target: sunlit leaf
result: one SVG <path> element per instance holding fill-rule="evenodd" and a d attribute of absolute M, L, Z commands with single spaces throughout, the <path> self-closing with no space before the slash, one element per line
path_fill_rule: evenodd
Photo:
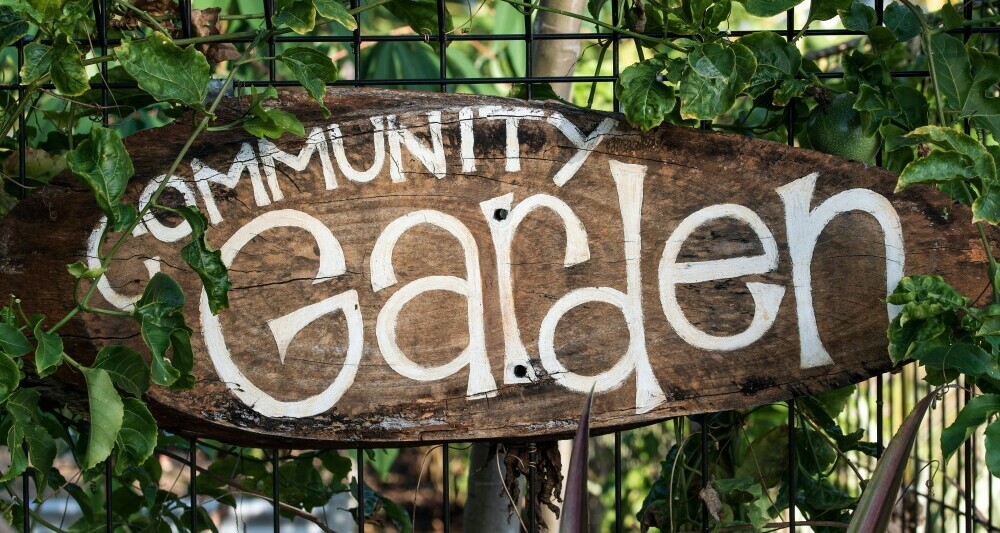
<path fill-rule="evenodd" d="M 87 368 L 82 371 L 86 380 L 89 400 L 90 424 L 90 432 L 83 469 L 88 470 L 99 464 L 109 457 L 114 446 L 118 433 L 122 426 L 124 411 L 122 400 L 115 389 L 109 374 L 104 369 L 94 368 Z"/>
<path fill-rule="evenodd" d="M 52 82 L 58 93 L 69 96 L 79 96 L 89 89 L 89 78 L 83 63 L 81 52 L 75 43 L 64 34 L 60 34 L 55 40 L 51 50 L 51 63 L 49 67 Z"/>
<path fill-rule="evenodd" d="M 310 32 L 315 27 L 317 10 L 312 0 L 279 0 L 276 4 L 276 13 L 274 19 L 275 24 L 288 27 L 298 34 L 304 34 Z"/>
<path fill-rule="evenodd" d="M 314 7 L 320 16 L 338 23 L 346 29 L 350 31 L 357 29 L 357 24 L 353 15 L 337 0 L 313 0 Z"/>
<path fill-rule="evenodd" d="M 210 74 L 210 67 L 204 55 L 192 46 L 181 48 L 174 44 L 170 38 L 155 31 L 147 38 L 140 40 L 133 40 L 123 36 L 122 44 L 114 49 L 114 54 L 128 74 L 135 79 L 140 87 L 158 100 L 176 102 L 187 106 L 202 107 L 208 93 Z"/>
<path fill-rule="evenodd" d="M 134 167 L 118 132 L 114 129 L 94 126 L 91 130 L 89 138 L 80 143 L 75 149 L 67 154 L 68 167 L 92 191 L 99 206 L 109 218 L 116 229 L 121 229 L 125 221 L 121 214 L 121 201 L 127 186 L 128 181 L 134 173 Z"/>
<path fill-rule="evenodd" d="M 334 82 L 337 76 L 337 70 L 330 57 L 315 48 L 298 47 L 288 49 L 276 57 L 292 71 L 296 80 L 300 82 L 307 92 L 320 106 L 324 112 L 324 116 L 329 116 L 329 112 L 323 102 L 325 94 L 326 84 Z"/>
<path fill-rule="evenodd" d="M 34 334 L 37 345 L 35 352 L 35 364 L 38 375 L 43 378 L 53 373 L 63 363 L 63 341 L 58 334 L 45 332 L 40 321 L 34 328 Z"/>
<path fill-rule="evenodd" d="M 661 80 L 661 73 L 664 67 L 663 63 L 657 59 L 653 59 L 631 65 L 622 72 L 616 87 L 627 121 L 645 131 L 661 124 L 674 107 L 676 100 L 673 87 L 666 84 Z"/>

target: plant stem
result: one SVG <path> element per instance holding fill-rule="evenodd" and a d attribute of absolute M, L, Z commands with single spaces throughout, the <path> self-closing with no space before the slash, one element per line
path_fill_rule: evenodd
<path fill-rule="evenodd" d="M 684 52 L 689 52 L 686 48 L 681 47 L 667 40 L 654 37 L 615 26 L 593 18 L 575 13 L 538 4 L 524 2 L 519 0 L 502 0 L 505 2 L 512 5 L 524 8 L 555 13 L 561 15 L 581 20 L 595 25 L 636 39 L 649 41 L 658 44 L 662 44 L 677 51 Z"/>
<path fill-rule="evenodd" d="M 126 0 L 114 0 L 114 4 L 118 5 L 129 11 L 133 12 L 161 33 L 165 35 L 169 35 L 169 32 L 154 18 L 145 11 L 134 6 Z"/>
<path fill-rule="evenodd" d="M 135 220 L 126 228 L 107 254 L 101 258 L 101 268 L 107 268 L 111 261 L 117 254 L 136 226 L 141 222 L 156 203 L 158 199 L 166 189 L 170 180 L 196 139 L 208 125 L 214 115 L 215 110 L 221 102 L 233 80 L 235 76 L 236 69 L 232 69 L 227 76 L 223 85 L 216 97 L 201 120 L 187 140 L 174 160 L 168 172 L 145 206 L 140 210 Z M 63 326 L 75 315 L 86 308 L 97 287 L 97 283 L 93 282 L 79 303 L 48 331 L 53 333 Z M 238 61 L 246 58 L 256 46 L 260 42 L 274 31 L 260 30 L 255 39 L 244 51 Z"/>
<path fill-rule="evenodd" d="M 939 121 L 943 127 L 947 123 L 940 93 L 936 70 L 933 59 L 933 54 L 931 46 L 931 33 L 924 16 L 921 10 L 916 7 L 910 0 L 901 0 L 903 3 L 919 21 L 921 28 L 921 45 L 924 51 L 928 61 L 928 66 L 933 88 Z"/>

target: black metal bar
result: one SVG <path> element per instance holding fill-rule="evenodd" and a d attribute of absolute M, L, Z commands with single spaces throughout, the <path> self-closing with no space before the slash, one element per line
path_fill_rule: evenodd
<path fill-rule="evenodd" d="M 797 444 L 796 440 L 795 399 L 788 400 L 788 474 L 788 500 L 789 507 L 788 520 L 788 531 L 792 532 L 796 532 L 797 473 L 797 452 L 796 448 Z"/>
<path fill-rule="evenodd" d="M 533 48 L 532 43 L 533 39 L 532 12 L 529 8 L 524 10 L 524 28 L 525 56 L 525 70 L 524 77 L 531 78 L 533 74 L 533 63 L 532 58 Z M 532 98 L 532 81 L 526 82 L 526 95 L 529 100 Z M 533 524 L 531 527 L 534 528 Z"/>
<path fill-rule="evenodd" d="M 198 526 L 198 517 L 197 476 L 197 438 L 190 439 L 189 458 L 190 477 L 189 488 L 189 504 L 191 512 L 190 524 L 191 532 L 196 533 L 199 531 Z"/>
<path fill-rule="evenodd" d="M 105 461 L 104 466 L 104 477 L 105 505 L 106 521 L 105 526 L 107 533 L 113 533 L 114 529 L 113 524 L 113 479 L 112 458 L 108 457 Z"/>
<path fill-rule="evenodd" d="M 357 27 L 352 33 L 351 41 L 353 46 L 354 74 L 355 81 L 361 77 L 361 45 L 362 41 L 361 32 L 361 12 L 354 15 L 355 22 Z M 357 9 L 360 5 L 360 0 L 351 0 L 350 3 L 352 9 Z"/>
<path fill-rule="evenodd" d="M 537 470 L 536 466 L 537 458 L 536 446 L 532 445 L 529 449 L 529 464 L 528 489 L 526 493 L 526 500 L 528 511 L 528 525 L 529 533 L 536 533 L 538 529 L 537 524 L 537 510 L 535 493 L 538 489 Z"/>
<path fill-rule="evenodd" d="M 31 520 L 29 512 L 30 500 L 30 494 L 29 475 L 25 473 L 21 475 L 22 493 L 22 533 L 30 533 L 31 527 Z"/>
<path fill-rule="evenodd" d="M 22 199 L 26 196 L 26 152 L 27 148 L 26 131 L 26 109 L 21 111 L 18 117 L 18 177 L 17 198 Z M 21 475 L 22 533 L 31 533 L 31 518 L 29 513 L 30 503 L 30 475 L 26 472 Z M 15 75 L 16 84 L 14 88 L 18 94 L 19 103 L 28 97 L 20 74 L 25 63 L 24 52 L 25 41 L 19 41 L 17 45 L 17 71 Z M 25 457 L 30 457 L 25 443 L 24 448 Z"/>
<path fill-rule="evenodd" d="M 271 451 L 272 481 L 272 494 L 271 494 L 273 506 L 273 532 L 280 533 L 280 484 L 279 461 L 279 450 L 274 447 Z"/>
<path fill-rule="evenodd" d="M 620 34 L 616 31 L 611 34 L 612 44 L 612 63 L 613 73 L 616 83 L 620 73 Z M 620 13 L 622 0 L 612 0 L 612 26 L 617 28 L 620 23 Z M 613 101 L 615 111 L 620 111 L 617 92 L 613 90 Z"/>
<path fill-rule="evenodd" d="M 533 83 L 568 83 L 613 82 L 617 80 L 616 76 L 576 75 L 578 76 L 542 76 L 522 77 L 510 76 L 467 78 L 449 78 L 446 83 L 450 85 L 468 85 L 528 82 Z M 388 86 L 411 85 L 427 85 L 440 84 L 440 79 L 436 78 L 411 78 L 372 80 L 339 80 L 329 85 L 335 86 Z M 267 86 L 284 87 L 296 87 L 301 86 L 300 82 L 289 80 L 278 80 L 276 81 L 242 81 L 241 85 L 247 87 L 263 87 Z M 926 71 L 896 71 L 890 76 L 907 78 L 918 77 L 926 77 L 930 74 Z M 116 82 L 107 84 L 107 88 L 114 89 L 136 88 L 137 84 L 129 82 Z M 821 79 L 838 79 L 843 77 L 843 73 L 836 72 L 814 74 Z M 18 84 L 0 84 L 0 90 L 18 90 Z M 53 84 L 45 84 L 40 87 L 46 89 L 54 89 Z M 93 89 L 99 89 L 103 86 L 98 84 L 90 84 Z"/>
<path fill-rule="evenodd" d="M 438 42 L 439 64 L 440 92 L 447 92 L 448 88 L 447 79 L 447 30 L 445 25 L 446 17 L 446 9 L 445 0 L 437 0 L 438 29 L 437 42 Z"/>
<path fill-rule="evenodd" d="M 274 43 L 291 43 L 295 42 L 314 43 L 351 43 L 354 37 L 342 35 L 327 35 L 307 36 L 282 34 L 273 38 Z M 617 32 L 609 32 L 549 34 L 544 33 L 532 35 L 532 40 L 590 40 L 594 41 L 614 38 Z M 525 39 L 524 34 L 473 34 L 448 34 L 447 41 L 520 41 Z M 426 37 L 422 35 L 394 35 L 389 34 L 365 36 L 361 42 L 426 42 Z M 838 29 L 814 29 L 810 28 L 803 31 L 799 28 L 796 32 L 802 31 L 803 36 L 824 36 L 841 37 L 853 36 L 864 37 L 866 32 Z M 1000 27 L 990 26 L 988 27 L 969 27 L 971 34 L 1000 35 Z M 636 32 L 645 36 L 659 39 L 689 37 L 681 34 L 657 32 Z M 732 30 L 727 32 L 728 37 L 736 38 L 749 35 L 762 30 Z M 254 41 L 253 37 L 239 36 L 223 41 L 230 43 L 248 43 Z M 86 39 L 73 39 L 79 46 L 88 46 L 92 43 Z M 955 35 L 964 35 L 965 29 L 955 29 L 944 32 Z M 115 46 L 121 43 L 121 39 L 115 38 L 108 41 L 108 45 Z M 40 43 L 50 45 L 54 42 L 50 39 L 38 39 Z M 29 35 L 23 39 L 25 43 L 31 42 L 35 37 Z"/>
<path fill-rule="evenodd" d="M 273 83 L 276 79 L 276 60 L 272 58 L 276 55 L 276 38 L 273 34 L 269 34 L 267 39 L 268 49 L 268 63 L 268 80 Z M 263 0 L 263 6 L 265 17 L 265 25 L 268 30 L 273 30 L 274 0 Z"/>
<path fill-rule="evenodd" d="M 708 441 L 708 417 L 704 414 L 698 414 L 700 438 L 700 485 L 703 490 L 708 487 L 709 479 L 709 469 L 708 454 L 709 450 Z M 703 533 L 707 533 L 710 529 L 708 506 L 702 501 L 701 510 L 701 529 Z"/>
<path fill-rule="evenodd" d="M 795 403 L 794 398 L 787 403 L 788 413 L 787 425 L 788 429 L 787 439 L 788 445 L 788 531 L 792 533 L 796 532 L 796 494 L 797 490 L 796 481 L 797 467 L 795 429 Z M 796 36 L 795 21 L 795 7 L 786 10 L 786 20 L 785 37 L 787 41 L 792 42 Z M 787 112 L 787 142 L 790 147 L 795 145 L 795 118 L 793 112 L 794 106 L 791 111 Z"/>
<path fill-rule="evenodd" d="M 450 481 L 450 456 L 448 443 L 442 446 L 442 471 L 443 511 L 443 519 L 444 533 L 450 533 L 451 504 L 450 500 L 451 496 Z"/>
<path fill-rule="evenodd" d="M 357 480 L 358 490 L 356 497 L 358 504 L 358 532 L 364 533 L 365 529 L 365 504 L 364 457 L 364 450 L 360 447 L 356 449 L 357 459 L 357 471 L 358 469 Z"/>
<path fill-rule="evenodd" d="M 875 378 L 876 382 L 876 437 L 877 457 L 880 458 L 883 450 L 883 440 L 884 432 L 883 415 L 884 410 L 883 385 L 883 376 L 880 375 Z"/>
<path fill-rule="evenodd" d="M 614 462 L 615 490 L 615 533 L 622 533 L 624 518 L 622 508 L 622 436 L 621 431 L 614 432 Z"/>

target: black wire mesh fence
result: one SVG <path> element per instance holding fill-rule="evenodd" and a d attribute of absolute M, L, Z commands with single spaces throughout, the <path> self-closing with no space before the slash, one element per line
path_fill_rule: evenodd
<path fill-rule="evenodd" d="M 508 11 L 506 26 L 483 34 L 473 22 L 485 10 L 496 19 L 501 0 L 487 4 L 437 1 L 438 21 L 436 31 L 403 33 L 370 23 L 371 14 L 354 15 L 359 28 L 351 32 L 331 32 L 314 36 L 274 36 L 267 41 L 265 69 L 238 82 L 237 92 L 253 87 L 298 85 L 283 78 L 275 56 L 287 45 L 337 46 L 342 78 L 334 85 L 415 88 L 445 92 L 497 92 L 506 84 L 524 84 L 529 99 L 537 83 L 572 83 L 576 102 L 612 110 L 619 108 L 612 86 L 624 66 L 637 57 L 633 39 L 600 27 L 559 34 L 535 32 L 531 12 Z M 939 436 L 969 398 L 969 392 L 953 388 L 929 417 L 915 448 L 893 524 L 897 531 L 995 531 L 1000 523 L 993 510 L 995 481 L 985 469 L 983 434 L 977 434 L 949 464 L 940 461 Z M 594 520 L 598 528 L 617 532 L 640 529 L 636 514 L 664 455 L 668 432 L 701 440 L 700 483 L 709 482 L 709 414 L 660 423 L 656 432 L 644 427 L 595 438 L 595 448 L 605 450 L 591 458 L 591 471 L 602 475 L 594 498 L 603 510 Z M 405 476 L 427 477 L 423 484 L 400 493 L 416 519 L 416 531 L 460 531 L 461 506 L 457 504 L 469 468 L 466 444 L 398 451 L 429 463 L 436 473 L 404 472 Z M 918 368 L 912 365 L 862 383 L 840 421 L 847 430 L 862 429 L 881 448 L 917 401 L 929 391 Z M 733 38 L 767 28 L 791 40 L 802 31 L 804 48 L 838 50 L 837 45 L 857 39 L 865 33 L 835 28 L 802 28 L 808 8 L 803 4 L 786 12 L 782 26 L 729 28 Z M 199 479 L 206 475 L 198 465 L 208 453 L 232 453 L 208 441 L 189 440 L 186 452 L 163 452 L 159 457 L 181 475 L 186 468 L 190 508 L 205 507 L 216 497 L 199 492 Z M 787 414 L 788 502 L 779 529 L 808 531 L 797 512 L 796 444 L 796 400 L 774 408 Z M 572 72 L 542 76 L 533 62 L 533 47 L 550 40 L 574 41 L 581 44 L 580 60 Z M 372 468 L 384 458 L 359 448 L 345 451 L 354 457 L 357 486 L 348 505 L 366 506 L 366 484 L 384 476 L 384 468 Z M 301 527 L 302 521 L 290 522 L 280 516 L 283 485 L 280 475 L 273 475 L 271 485 L 250 496 L 270 509 L 270 528 L 275 532 Z M 0 90 L 24 99 L 26 87 L 18 75 L 25 61 L 24 46 L 35 38 L 31 35 L 4 52 L 9 69 Z M 94 0 L 95 40 L 80 39 L 103 55 L 120 41 L 109 37 L 108 0 Z M 132 86 L 112 79 L 106 62 L 100 65 L 101 81 L 91 86 L 102 93 L 103 123 L 109 125 L 113 91 Z M 115 493 L 109 460 L 103 489 L 107 531 L 117 531 L 112 512 Z M 17 136 L 19 176 L 25 177 L 29 122 L 21 114 Z M 274 0 L 262 0 L 263 20 L 232 16 L 229 25 L 273 24 Z M 536 514 L 542 512 L 532 497 L 519 501 L 528 530 L 536 531 Z M 178 0 L 183 37 L 192 36 L 192 0 Z M 1000 28 L 966 27 L 958 32 L 967 40 L 979 33 L 995 47 L 992 37 Z M 279 473 L 279 460 L 290 452 L 273 449 L 257 459 Z M 534 494 L 536 450 L 530 446 L 526 494 Z M 893 77 L 925 79 L 929 73 L 917 64 L 913 69 L 891 72 Z M 798 133 L 794 113 L 788 114 L 785 142 L 795 146 Z M 624 0 L 610 0 L 611 26 L 619 27 Z M 20 529 L 24 532 L 48 529 L 24 512 Z M 449 10 L 469 19 L 453 30 L 444 23 Z M 701 509 L 701 531 L 709 531 L 712 523 L 707 506 Z M 873 0 L 878 24 L 883 24 L 885 0 Z M 190 530 L 204 529 L 197 513 L 190 513 Z M 22 477 L 21 495 L 31 494 L 31 476 Z M 831 70 L 817 74 L 820 78 L 837 79 L 844 73 Z M 861 461 L 862 475 L 870 475 L 875 461 Z M 978 7 L 969 1 L 963 14 L 971 20 Z M 506 55 L 507 69 L 490 68 Z M 250 42 L 250 37 L 231 39 L 234 44 Z M 361 520 L 358 530 L 373 529 Z M 349 0 L 354 9 L 362 4 L 361 0 Z M 780 24 L 779 18 L 758 22 Z M 470 57 L 480 62 L 469 69 Z M 634 484 L 631 476 L 646 480 Z"/>

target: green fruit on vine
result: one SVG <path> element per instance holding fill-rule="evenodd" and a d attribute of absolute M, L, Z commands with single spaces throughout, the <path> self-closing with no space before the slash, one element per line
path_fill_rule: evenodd
<path fill-rule="evenodd" d="M 877 135 L 869 136 L 864 135 L 860 113 L 852 107 L 857 95 L 845 93 L 837 96 L 826 106 L 821 104 L 816 106 L 808 118 L 807 137 L 813 149 L 871 165 L 879 148 L 880 143 Z"/>

